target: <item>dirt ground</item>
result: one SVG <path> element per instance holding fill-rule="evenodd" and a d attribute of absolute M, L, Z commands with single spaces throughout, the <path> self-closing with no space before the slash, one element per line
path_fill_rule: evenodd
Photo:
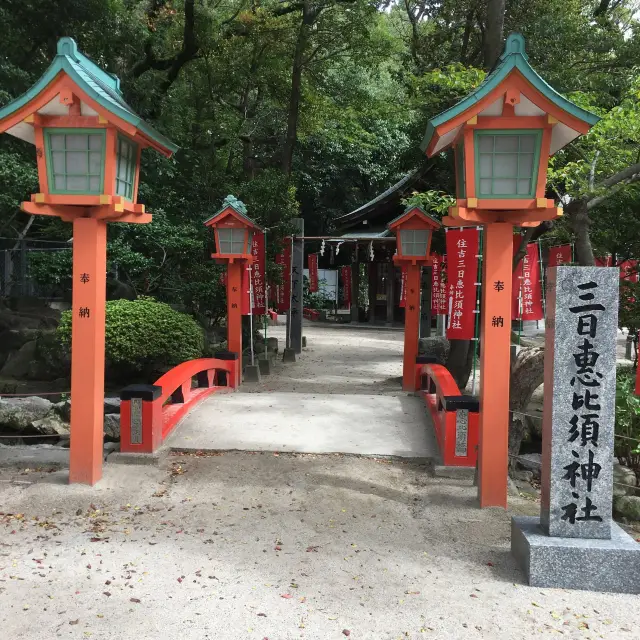
<path fill-rule="evenodd" d="M 501 510 L 477 510 L 470 482 L 431 478 L 426 469 L 410 463 L 335 456 L 231 453 L 209 457 L 172 456 L 158 468 L 150 466 L 106 465 L 104 480 L 94 488 L 66 485 L 66 472 L 0 471 L 0 622 L 3 638 L 38 640 L 61 638 L 107 640 L 159 638 L 284 640 L 300 638 L 323 640 L 346 637 L 376 640 L 411 638 L 520 640 L 535 637 L 600 638 L 640 638 L 640 610 L 637 596 L 527 588 L 509 553 L 509 515 Z M 516 500 L 515 511 L 536 513 L 539 505 Z"/>

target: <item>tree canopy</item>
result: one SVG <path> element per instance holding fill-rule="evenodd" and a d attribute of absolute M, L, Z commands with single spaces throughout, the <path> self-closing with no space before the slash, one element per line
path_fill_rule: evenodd
<path fill-rule="evenodd" d="M 202 223 L 230 192 L 246 202 L 250 216 L 269 229 L 271 255 L 292 216 L 303 215 L 309 234 L 332 232 L 335 218 L 374 198 L 407 173 L 430 161 L 434 169 L 426 173 L 424 192 L 453 193 L 453 167 L 450 158 L 425 159 L 418 149 L 428 119 L 476 88 L 501 52 L 505 32 L 523 32 L 532 64 L 555 89 L 604 117 L 591 133 L 567 147 L 553 160 L 549 193 L 566 204 L 568 216 L 551 232 L 555 238 L 576 238 L 580 262 L 587 263 L 598 251 L 625 257 L 640 257 L 640 227 L 637 214 L 640 203 L 640 79 L 640 28 L 638 0 L 128 0 L 5 0 L 0 6 L 0 105 L 21 94 L 38 78 L 53 57 L 58 37 L 73 36 L 84 53 L 121 78 L 125 96 L 134 109 L 182 148 L 171 160 L 144 153 L 140 198 L 155 215 L 152 225 L 110 225 L 109 256 L 113 274 L 136 292 L 185 306 L 191 313 L 213 316 L 222 294 L 216 266 L 207 258 L 207 235 Z M 0 237 L 18 239 L 25 231 L 28 218 L 19 212 L 19 202 L 37 189 L 33 148 L 8 136 L 0 137 Z M 32 221 L 27 237 L 67 240 L 70 226 L 44 219 Z M 59 257 L 57 270 L 41 265 L 40 274 L 65 284 L 65 259 Z"/>

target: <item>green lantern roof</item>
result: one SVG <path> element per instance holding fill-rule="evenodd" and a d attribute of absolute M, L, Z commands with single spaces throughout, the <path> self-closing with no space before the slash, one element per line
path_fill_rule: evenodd
<path fill-rule="evenodd" d="M 134 127 L 156 147 L 167 156 L 177 151 L 178 147 L 141 118 L 125 101 L 121 92 L 119 78 L 105 71 L 77 49 L 77 44 L 72 38 L 64 37 L 59 40 L 57 46 L 57 54 L 49 67 L 41 78 L 25 93 L 0 109 L 0 131 L 3 121 L 20 110 L 33 100 L 51 84 L 61 72 L 66 73 L 80 89 L 107 111 Z M 20 131 L 13 132 L 8 127 L 7 132 L 31 141 L 27 135 L 19 135 Z"/>
<path fill-rule="evenodd" d="M 225 211 L 232 209 L 236 216 L 245 222 L 250 226 L 263 232 L 263 229 L 255 221 L 248 217 L 246 205 L 239 199 L 232 195 L 228 195 L 223 201 L 222 206 L 217 212 L 204 221 L 204 225 L 208 226 Z"/>
<path fill-rule="evenodd" d="M 504 51 L 495 67 L 474 91 L 455 105 L 436 116 L 429 121 L 426 133 L 420 148 L 426 152 L 438 128 L 460 115 L 468 111 L 472 112 L 474 107 L 501 85 L 514 70 L 518 70 L 532 88 L 564 112 L 577 119 L 589 127 L 593 126 L 600 120 L 598 116 L 578 106 L 560 94 L 547 83 L 530 65 L 525 50 L 525 39 L 520 33 L 514 33 L 508 36 Z M 450 143 L 444 143 L 431 154 L 444 150 Z M 562 147 L 572 139 L 562 140 Z"/>

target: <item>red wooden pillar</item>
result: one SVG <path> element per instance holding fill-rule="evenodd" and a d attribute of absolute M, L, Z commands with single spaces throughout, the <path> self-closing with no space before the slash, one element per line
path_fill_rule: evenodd
<path fill-rule="evenodd" d="M 480 427 L 479 446 L 479 486 L 478 493 L 481 507 L 497 506 L 507 508 L 508 443 L 509 408 L 510 364 L 511 307 L 513 247 L 513 225 L 509 223 L 490 223 L 485 226 L 485 242 L 483 256 L 482 314 L 481 325 Z"/>
<path fill-rule="evenodd" d="M 227 269 L 227 350 L 238 355 L 239 363 L 237 370 L 236 384 L 240 385 L 242 376 L 242 367 L 241 363 L 242 357 L 242 273 L 245 266 L 244 261 L 229 261 Z"/>
<path fill-rule="evenodd" d="M 71 392 L 71 430 L 69 482 L 94 485 L 102 477 L 104 394 L 105 335 L 106 267 L 106 221 L 92 218 L 76 218 L 73 223 L 72 339 Z"/>
<path fill-rule="evenodd" d="M 415 371 L 418 352 L 420 309 L 420 287 L 421 265 L 407 264 L 405 322 L 403 372 L 403 391 L 416 391 Z"/>

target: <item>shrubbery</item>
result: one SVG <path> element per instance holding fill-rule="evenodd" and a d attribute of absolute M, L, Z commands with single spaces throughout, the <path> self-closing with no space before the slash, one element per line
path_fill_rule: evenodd
<path fill-rule="evenodd" d="M 149 372 L 169 366 L 174 366 L 184 361 L 201 357 L 204 349 L 204 338 L 202 328 L 192 317 L 174 310 L 168 304 L 159 302 L 151 298 L 139 298 L 132 301 L 124 299 L 106 302 L 106 360 L 107 370 L 124 377 L 132 373 Z M 71 341 L 71 312 L 67 311 L 62 314 L 61 322 L 58 329 L 58 336 L 63 345 L 69 346 Z"/>

